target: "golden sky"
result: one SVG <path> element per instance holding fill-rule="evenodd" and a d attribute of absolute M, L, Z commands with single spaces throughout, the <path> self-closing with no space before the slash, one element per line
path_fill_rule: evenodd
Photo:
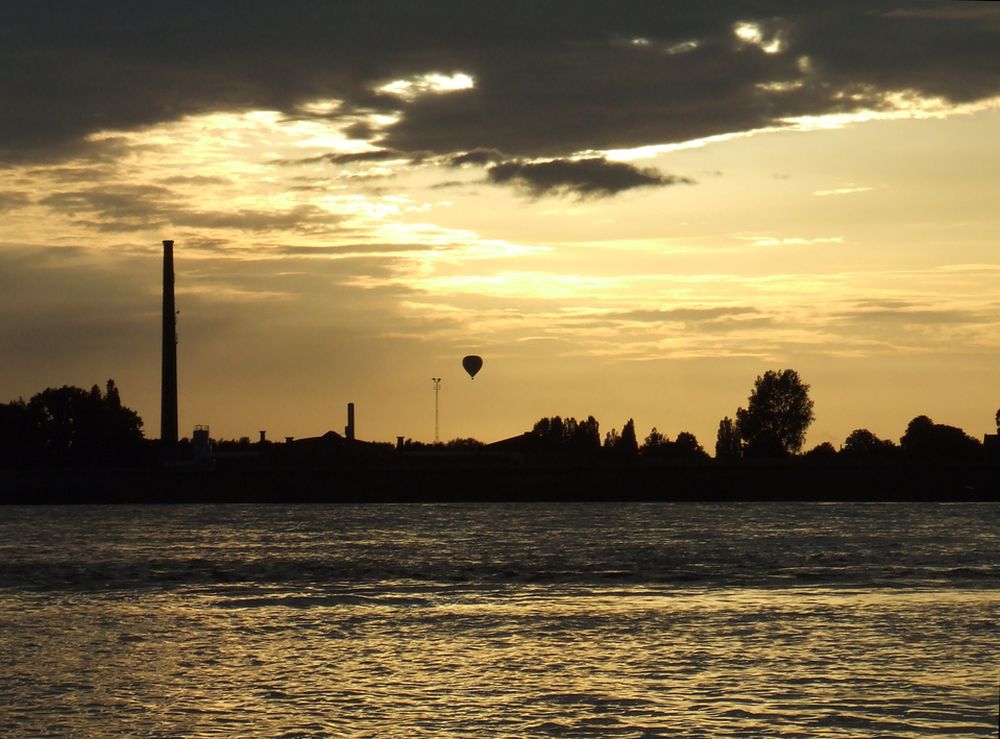
<path fill-rule="evenodd" d="M 344 427 L 346 402 L 356 402 L 359 438 L 433 440 L 433 377 L 441 377 L 441 436 L 494 440 L 522 432 L 543 415 L 596 416 L 604 433 L 634 417 L 638 434 L 691 432 L 711 451 L 719 420 L 744 405 L 755 377 L 767 369 L 795 368 L 810 386 L 817 416 L 806 443 L 840 442 L 856 427 L 897 440 L 911 418 L 922 413 L 978 436 L 991 430 L 1000 398 L 1000 258 L 997 253 L 1000 80 L 982 70 L 983 55 L 996 60 L 998 13 L 972 4 L 916 3 L 815 19 L 789 5 L 757 18 L 737 4 L 675 28 L 663 4 L 638 4 L 620 19 L 598 12 L 584 28 L 513 15 L 509 23 L 538 29 L 537 38 L 480 30 L 477 44 L 456 42 L 465 27 L 405 35 L 406 22 L 365 39 L 374 49 L 404 47 L 372 62 L 358 50 L 316 49 L 301 40 L 321 20 L 342 28 L 344 18 L 304 18 L 275 30 L 302 42 L 267 46 L 199 33 L 207 19 L 124 18 L 117 29 L 97 23 L 84 42 L 128 38 L 129 23 L 187 39 L 184 58 L 148 60 L 136 39 L 87 58 L 77 73 L 33 68 L 2 78 L 10 115 L 0 165 L 0 387 L 7 400 L 63 384 L 88 386 L 112 376 L 153 437 L 159 426 L 160 240 L 175 240 L 181 433 L 207 423 L 216 438 L 309 436 Z M 875 44 L 887 23 L 903 57 L 894 65 L 854 44 Z M 485 366 L 473 382 L 460 367 L 464 354 L 481 353 Z M 905 59 L 916 39 L 926 46 L 924 78 Z M 52 28 L 28 13 L 13 20 L 36 33 Z M 246 28 L 262 34 L 268 20 L 250 13 Z M 350 4 L 356 30 L 375 21 Z M 110 93 L 87 81 L 101 72 Z"/>

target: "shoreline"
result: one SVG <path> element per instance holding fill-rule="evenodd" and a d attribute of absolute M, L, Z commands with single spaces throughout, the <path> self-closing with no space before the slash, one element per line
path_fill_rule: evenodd
<path fill-rule="evenodd" d="M 940 464 L 906 465 L 832 465 L 776 464 L 576 467 L 444 468 L 341 467 L 300 469 L 256 468 L 209 469 L 189 467 L 100 469 L 29 469 L 0 471 L 0 505 L 19 504 L 324 503 L 648 501 L 652 502 L 779 501 L 909 502 L 924 501 L 952 502 L 1000 501 L 1000 466 Z"/>

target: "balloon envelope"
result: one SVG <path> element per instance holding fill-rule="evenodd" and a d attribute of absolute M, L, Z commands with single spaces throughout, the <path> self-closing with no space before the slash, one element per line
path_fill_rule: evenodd
<path fill-rule="evenodd" d="M 483 364 L 483 361 L 481 357 L 476 355 L 467 355 L 462 360 L 463 367 L 473 380 Z"/>

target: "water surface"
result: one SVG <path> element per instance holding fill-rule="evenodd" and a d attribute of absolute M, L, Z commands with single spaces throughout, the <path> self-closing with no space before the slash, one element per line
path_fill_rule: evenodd
<path fill-rule="evenodd" d="M 1000 505 L 990 504 L 628 504 L 90 507 L 0 508 L 0 649 L 6 664 L 0 688 L 0 736 L 597 736 L 654 737 L 779 736 L 820 737 L 995 736 L 1000 600 Z"/>

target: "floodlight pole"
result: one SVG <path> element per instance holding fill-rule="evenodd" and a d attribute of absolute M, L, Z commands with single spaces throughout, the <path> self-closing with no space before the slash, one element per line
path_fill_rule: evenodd
<path fill-rule="evenodd" d="M 435 430 L 434 443 L 436 444 L 440 443 L 439 430 L 439 395 L 441 380 L 438 376 L 437 378 L 431 378 L 433 383 L 435 395 Z"/>

